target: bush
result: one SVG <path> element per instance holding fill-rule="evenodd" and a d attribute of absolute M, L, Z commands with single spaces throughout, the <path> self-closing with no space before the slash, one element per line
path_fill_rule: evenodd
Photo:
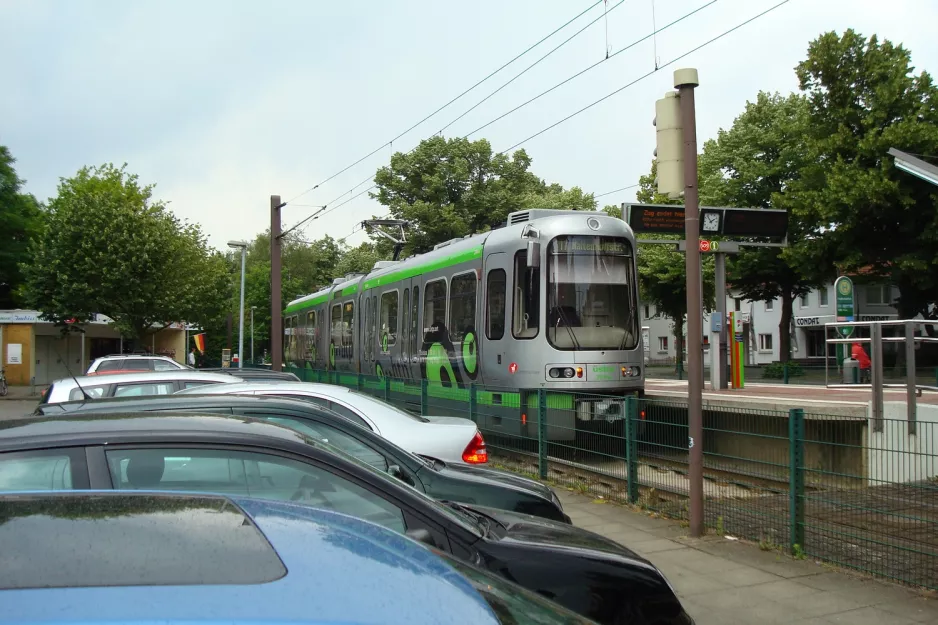
<path fill-rule="evenodd" d="M 763 367 L 763 378 L 768 379 L 784 379 L 784 372 L 786 365 L 788 369 L 788 378 L 805 375 L 800 363 L 794 362 L 783 363 L 781 362 L 774 362 Z"/>

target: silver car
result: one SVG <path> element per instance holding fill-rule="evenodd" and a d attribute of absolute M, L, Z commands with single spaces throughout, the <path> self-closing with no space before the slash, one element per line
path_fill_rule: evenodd
<path fill-rule="evenodd" d="M 158 395 L 169 395 L 181 390 L 210 385 L 226 384 L 230 385 L 244 382 L 240 378 L 230 375 L 195 371 L 188 369 L 174 369 L 163 371 L 147 371 L 111 374 L 104 376 L 88 376 L 65 378 L 54 381 L 44 392 L 41 400 L 41 404 L 53 404 L 92 398 Z"/>
<path fill-rule="evenodd" d="M 476 424 L 468 419 L 443 416 L 416 416 L 366 394 L 340 386 L 316 383 L 248 383 L 183 390 L 179 394 L 236 394 L 281 396 L 313 402 L 328 408 L 370 429 L 411 453 L 441 460 L 447 463 L 477 465 L 487 463 L 488 459 L 486 444 Z"/>

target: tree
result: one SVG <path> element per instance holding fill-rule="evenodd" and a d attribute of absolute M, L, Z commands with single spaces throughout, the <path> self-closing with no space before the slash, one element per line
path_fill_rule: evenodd
<path fill-rule="evenodd" d="M 637 263 L 639 275 L 639 283 L 642 300 L 653 302 L 657 311 L 672 319 L 677 353 L 679 363 L 684 351 L 684 321 L 687 310 L 687 281 L 685 255 L 664 244 L 639 244 Z M 652 161 L 651 173 L 639 178 L 640 187 L 636 195 L 637 201 L 642 203 L 665 204 L 681 204 L 682 200 L 673 200 L 656 192 L 654 183 L 657 173 L 656 161 Z M 714 265 L 712 256 L 703 255 L 701 261 L 704 309 L 712 309 L 714 298 Z M 620 216 L 621 208 L 610 205 L 603 209 L 608 215 Z M 684 236 L 672 235 L 656 235 L 655 239 L 674 239 L 675 246 Z M 704 314 L 702 310 L 695 314 Z"/>
<path fill-rule="evenodd" d="M 426 252 L 439 242 L 486 231 L 504 224 L 509 213 L 527 208 L 544 207 L 595 210 L 593 195 L 585 195 L 577 188 L 566 191 L 559 185 L 545 183 L 529 171 L 531 160 L 522 149 L 511 155 L 493 154 L 490 144 L 485 139 L 471 142 L 463 138 L 449 139 L 434 137 L 423 141 L 412 152 L 393 154 L 390 165 L 377 170 L 375 180 L 378 190 L 370 195 L 386 207 L 395 218 L 409 220 L 414 226 L 409 233 L 405 254 Z"/>
<path fill-rule="evenodd" d="M 22 299 L 18 292 L 23 285 L 23 277 L 19 265 L 27 256 L 27 250 L 29 241 L 39 228 L 40 214 L 39 204 L 31 194 L 23 194 L 20 190 L 24 182 L 17 175 L 13 165 L 15 160 L 5 146 L 0 146 L 0 308 L 15 308 Z"/>
<path fill-rule="evenodd" d="M 909 52 L 900 46 L 848 30 L 842 36 L 830 31 L 809 44 L 807 59 L 796 67 L 800 87 L 808 98 L 810 115 L 808 127 L 811 168 L 797 189 L 798 200 L 808 219 L 816 215 L 817 220 L 811 233 L 829 256 L 840 260 L 841 271 L 861 272 L 873 279 L 889 282 L 899 288 L 898 311 L 902 319 L 926 312 L 938 292 L 938 195 L 933 185 L 897 170 L 887 152 L 892 147 L 911 153 L 931 155 L 938 153 L 938 92 L 928 72 L 914 73 Z"/>
<path fill-rule="evenodd" d="M 760 92 L 754 102 L 747 102 L 744 112 L 737 117 L 729 130 L 719 130 L 717 138 L 706 141 L 699 161 L 702 203 L 718 206 L 787 209 L 789 213 L 788 248 L 743 248 L 739 254 L 731 258 L 730 279 L 734 288 L 750 301 L 770 301 L 781 298 L 780 341 L 780 361 L 788 362 L 791 351 L 791 330 L 794 299 L 832 278 L 830 264 L 817 263 L 819 250 L 807 236 L 817 221 L 804 221 L 811 213 L 794 209 L 795 203 L 788 195 L 792 183 L 798 182 L 810 161 L 807 153 L 808 107 L 806 99 L 799 95 L 782 96 Z"/>
<path fill-rule="evenodd" d="M 29 261 L 22 266 L 26 280 L 26 296 L 29 304 L 42 312 L 45 319 L 61 324 L 72 318 L 84 323 L 96 314 L 107 315 L 124 336 L 140 339 L 175 322 L 184 321 L 205 325 L 215 324 L 224 313 L 229 296 L 230 284 L 224 256 L 210 250 L 199 227 L 189 223 L 182 223 L 159 202 L 151 202 L 153 185 L 140 187 L 137 176 L 126 173 L 126 166 L 118 168 L 108 164 L 100 167 L 82 168 L 75 177 L 60 181 L 57 196 L 50 202 L 42 230 L 29 247 Z"/>

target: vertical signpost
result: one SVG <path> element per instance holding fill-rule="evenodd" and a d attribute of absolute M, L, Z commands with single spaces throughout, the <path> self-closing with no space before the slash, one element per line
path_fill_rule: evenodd
<path fill-rule="evenodd" d="M 855 311 L 856 307 L 854 286 L 852 280 L 846 276 L 841 276 L 836 279 L 834 286 L 837 322 L 852 322 L 856 320 Z M 837 343 L 837 359 L 838 367 L 842 365 L 844 359 L 851 354 L 847 344 Z M 854 332 L 854 326 L 843 326 L 837 328 L 839 334 L 844 338 L 849 338 Z"/>
<path fill-rule="evenodd" d="M 733 389 L 740 389 L 744 387 L 745 339 L 743 332 L 743 321 L 741 313 L 734 311 L 730 313 L 730 323 L 733 333 L 733 338 L 731 346 L 731 377 Z"/>

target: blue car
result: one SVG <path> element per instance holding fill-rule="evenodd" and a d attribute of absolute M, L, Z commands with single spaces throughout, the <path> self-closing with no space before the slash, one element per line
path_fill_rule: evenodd
<path fill-rule="evenodd" d="M 33 623 L 227 622 L 398 625 L 590 624 L 587 620 L 523 589 L 387 529 L 345 515 L 284 502 L 200 494 L 156 492 L 72 491 L 0 495 L 0 622 Z"/>

